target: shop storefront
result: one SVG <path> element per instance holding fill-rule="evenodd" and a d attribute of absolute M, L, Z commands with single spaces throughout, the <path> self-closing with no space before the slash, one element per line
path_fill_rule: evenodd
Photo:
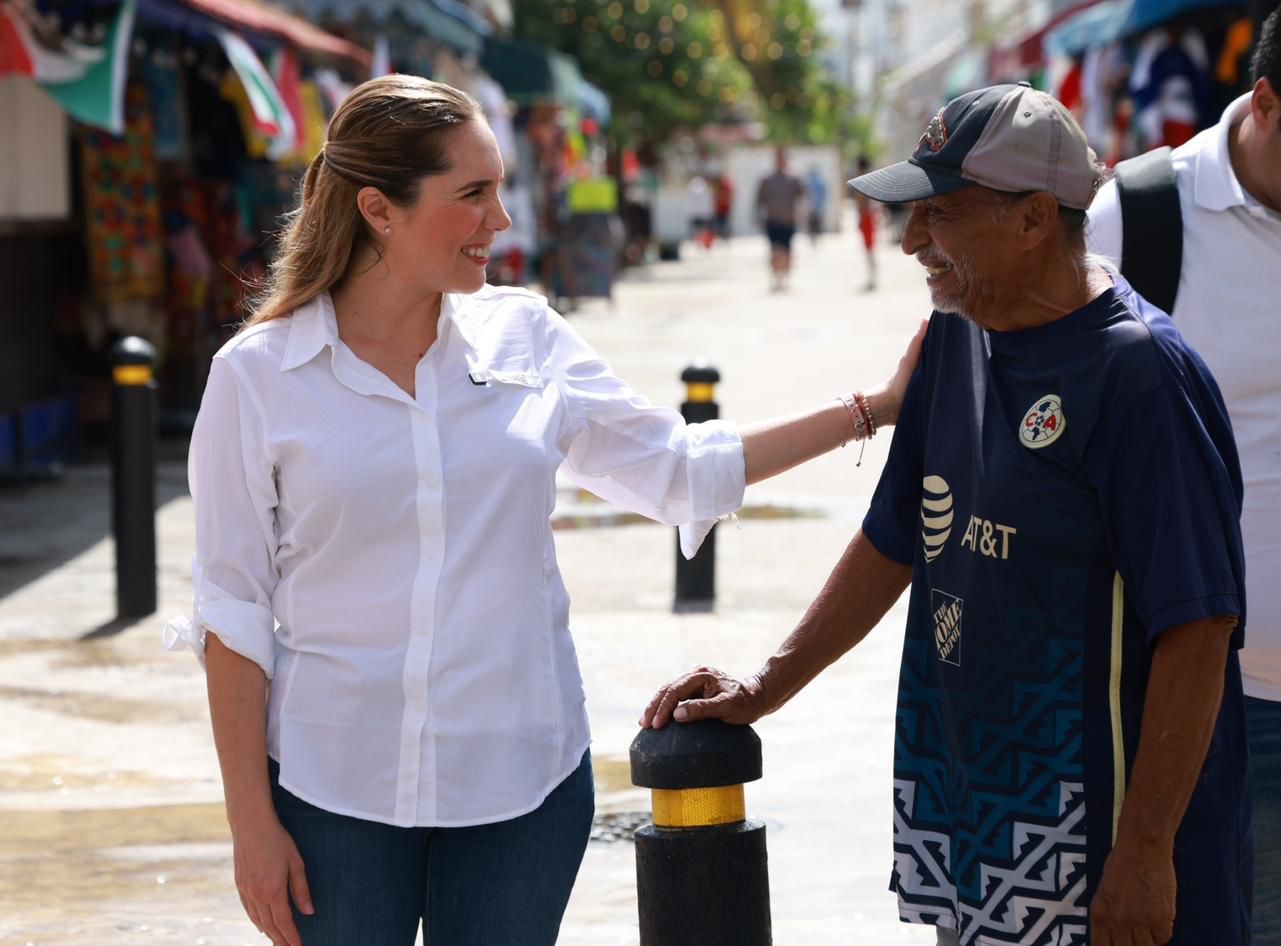
<path fill-rule="evenodd" d="M 248 0 L 130 0 L 124 4 L 1 0 L 0 123 L 12 132 L 0 146 L 0 400 L 0 475 L 37 473 L 102 440 L 108 418 L 110 345 L 120 336 L 141 335 L 157 346 L 163 427 L 181 432 L 194 417 L 210 357 L 241 321 L 247 288 L 265 272 L 272 234 L 294 198 L 298 173 L 323 142 L 325 123 L 348 87 L 369 73 L 370 52 L 299 19 Z M 76 74 L 76 61 L 91 62 L 102 80 Z"/>
<path fill-rule="evenodd" d="M 353 85 L 373 75 L 404 70 L 465 89 L 480 102 L 502 150 L 508 174 L 504 195 L 515 225 L 500 238 L 490 276 L 495 282 L 538 283 L 565 300 L 610 294 L 619 254 L 618 195 L 604 135 L 610 119 L 609 103 L 568 58 L 543 47 L 499 36 L 512 20 L 506 0 L 281 0 L 274 6 L 260 0 L 0 0 L 0 125 L 10 133 L 0 139 L 0 479 L 39 473 L 105 443 L 110 395 L 108 352 L 125 335 L 144 336 L 157 347 L 162 431 L 182 435 L 194 420 L 211 356 L 236 329 L 267 266 L 283 213 L 293 204 L 301 171 L 323 143 L 328 118 Z"/>
<path fill-rule="evenodd" d="M 1248 57 L 1253 46 L 1254 26 L 1248 3 L 1219 0 L 1095 0 L 1074 5 L 1037 31 L 991 52 L 988 73 L 993 82 L 1027 78 L 1055 95 L 1076 113 L 1098 154 L 1110 164 L 1163 145 L 1176 147 L 1216 121 L 1228 103 L 1248 88 Z"/>

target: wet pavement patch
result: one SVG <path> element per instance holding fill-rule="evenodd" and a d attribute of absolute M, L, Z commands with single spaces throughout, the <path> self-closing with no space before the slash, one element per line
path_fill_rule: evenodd
<path fill-rule="evenodd" d="M 632 842 L 634 831 L 651 821 L 649 810 L 637 810 L 637 803 L 648 799 L 649 791 L 632 785 L 629 759 L 615 756 L 601 755 L 592 758 L 597 798 L 597 809 L 590 836 L 592 842 L 605 843 Z"/>
<path fill-rule="evenodd" d="M 0 701 L 18 702 L 35 709 L 78 718 L 113 724 L 144 723 L 181 723 L 198 721 L 203 717 L 196 709 L 186 710 L 173 704 L 159 704 L 155 701 L 133 699 L 83 691 L 42 689 L 0 685 Z"/>
<path fill-rule="evenodd" d="M 21 916 L 26 923 L 50 921 L 96 912 L 92 904 L 113 904 L 108 914 L 148 913 L 176 897 L 212 897 L 226 886 L 231 842 L 221 803 L 116 809 L 0 811 L 0 916 Z"/>
<path fill-rule="evenodd" d="M 650 518 L 620 509 L 584 490 L 562 492 L 552 519 L 552 528 L 556 531 L 580 529 L 608 528 L 635 525 L 661 525 Z M 740 519 L 753 520 L 821 519 L 831 517 L 831 510 L 819 506 L 765 501 L 744 505 L 735 515 Z"/>
<path fill-rule="evenodd" d="M 115 793 L 123 795 L 165 787 L 174 787 L 173 781 L 160 778 L 152 773 L 121 769 L 102 770 L 94 766 L 87 767 L 85 760 L 56 754 L 29 754 L 0 761 L 0 794 L 17 794 L 50 792 L 62 795 L 89 792 L 100 795 Z M 5 816 L 0 808 L 0 824 Z M 3 838 L 0 838 L 0 850 L 3 850 Z"/>
<path fill-rule="evenodd" d="M 649 811 L 630 811 L 628 812 L 598 812 L 594 819 L 589 841 L 604 843 L 632 842 L 635 831 L 652 821 Z"/>

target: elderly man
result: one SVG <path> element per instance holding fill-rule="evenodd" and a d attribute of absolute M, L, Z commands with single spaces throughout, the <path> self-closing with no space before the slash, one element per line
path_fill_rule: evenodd
<path fill-rule="evenodd" d="M 935 925 L 940 943 L 1243 946 L 1249 941 L 1251 842 L 1239 649 L 1244 625 L 1240 471 L 1226 411 L 1213 379 L 1167 318 L 1086 257 L 1083 214 L 1101 180 L 1084 135 L 1061 103 L 1024 85 L 1002 85 L 960 96 L 933 118 L 909 160 L 855 179 L 851 185 L 873 199 L 913 204 L 902 247 L 924 265 L 935 309 L 921 362 L 901 411 L 889 459 L 862 527 L 799 626 L 757 673 L 743 680 L 703 667 L 662 688 L 642 716 L 642 726 L 713 717 L 744 724 L 777 709 L 823 669 L 864 638 L 911 582 L 899 692 L 894 783 L 894 864 L 891 880 L 904 921 Z"/>

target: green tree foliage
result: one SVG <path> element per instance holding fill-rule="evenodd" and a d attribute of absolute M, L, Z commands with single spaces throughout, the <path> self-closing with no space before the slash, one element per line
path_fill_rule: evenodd
<path fill-rule="evenodd" d="M 608 94 L 616 109 L 616 134 L 635 142 L 662 140 L 678 128 L 694 128 L 714 122 L 764 121 L 775 139 L 789 141 L 828 141 L 837 133 L 844 102 L 841 92 L 824 76 L 816 58 L 824 42 L 808 0 L 515 0 L 516 34 L 561 50 L 576 59 L 585 74 Z"/>

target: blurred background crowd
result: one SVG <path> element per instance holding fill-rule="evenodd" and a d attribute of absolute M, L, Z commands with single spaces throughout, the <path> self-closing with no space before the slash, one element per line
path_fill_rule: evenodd
<path fill-rule="evenodd" d="M 570 309 L 580 297 L 608 296 L 621 269 L 676 256 L 691 235 L 701 244 L 757 231 L 754 190 L 783 145 L 807 188 L 814 233 L 841 226 L 844 182 L 861 159 L 875 165 L 909 152 L 931 116 L 952 95 L 993 82 L 1024 79 L 1055 94 L 1077 113 L 1099 155 L 1111 163 L 1160 145 L 1177 145 L 1217 120 L 1225 104 L 1248 87 L 1247 57 L 1267 4 L 1256 0 L 377 0 L 0 0 L 0 478 L 43 476 L 104 442 L 109 396 L 108 349 L 122 335 L 142 335 L 160 349 L 161 432 L 185 434 L 198 407 L 209 359 L 243 317 L 243 303 L 271 257 L 273 235 L 295 198 L 299 174 L 323 143 L 327 119 L 354 83 L 395 70 L 425 75 L 466 90 L 481 102 L 503 150 L 508 176 L 503 195 L 515 224 L 496 248 L 491 280 L 536 286 Z"/>

